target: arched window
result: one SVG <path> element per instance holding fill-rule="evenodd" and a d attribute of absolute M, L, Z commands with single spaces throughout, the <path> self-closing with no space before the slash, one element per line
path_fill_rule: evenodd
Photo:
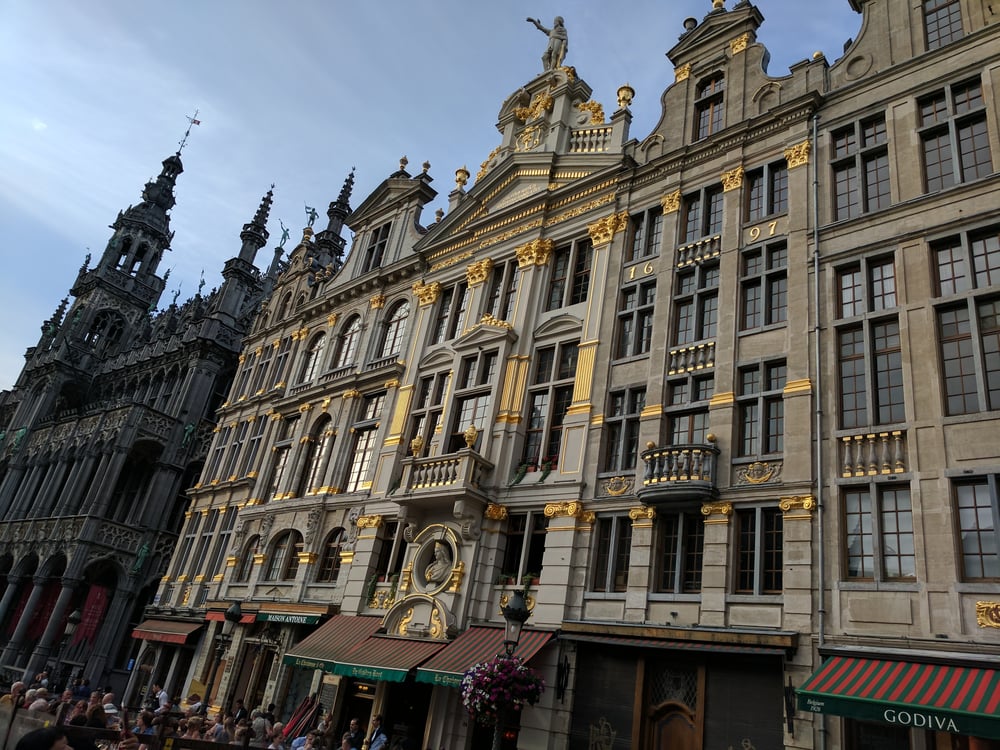
<path fill-rule="evenodd" d="M 234 581 L 239 582 L 247 582 L 250 578 L 254 563 L 254 557 L 260 537 L 255 535 L 249 539 L 243 548 L 241 555 L 237 563 L 237 568 Z"/>
<path fill-rule="evenodd" d="M 99 356 L 116 354 L 116 349 L 123 332 L 123 320 L 118 314 L 110 310 L 101 310 L 96 315 L 92 325 L 85 337 L 85 342 L 93 348 L 95 354 Z"/>
<path fill-rule="evenodd" d="M 309 436 L 309 449 L 303 464 L 304 468 L 297 494 L 301 498 L 311 492 L 316 493 L 321 489 L 321 483 L 333 448 L 335 437 L 332 427 L 332 420 L 328 415 L 319 419 Z"/>
<path fill-rule="evenodd" d="M 306 353 L 301 372 L 300 383 L 311 382 L 317 373 L 318 369 L 326 343 L 326 334 L 320 333 L 312 341 Z"/>
<path fill-rule="evenodd" d="M 402 344 L 409 312 L 409 301 L 403 301 L 394 307 L 385 326 L 380 359 L 396 355 L 399 353 Z"/>
<path fill-rule="evenodd" d="M 357 315 L 348 320 L 338 338 L 337 349 L 334 360 L 334 368 L 336 369 L 353 364 L 357 353 L 361 330 L 361 318 Z"/>
<path fill-rule="evenodd" d="M 287 292 L 283 297 L 279 306 L 278 305 L 277 314 L 272 322 L 272 324 L 276 324 L 280 322 L 289 314 L 292 295 L 291 292 Z"/>
<path fill-rule="evenodd" d="M 278 536 L 272 544 L 267 561 L 267 566 L 264 579 L 268 581 L 282 581 L 293 580 L 297 573 L 299 565 L 299 554 L 303 549 L 303 543 L 301 535 L 296 531 L 286 531 Z"/>
<path fill-rule="evenodd" d="M 341 565 L 341 550 L 344 539 L 344 528 L 336 528 L 329 534 L 325 542 L 316 577 L 316 582 L 333 583 L 337 581 Z"/>

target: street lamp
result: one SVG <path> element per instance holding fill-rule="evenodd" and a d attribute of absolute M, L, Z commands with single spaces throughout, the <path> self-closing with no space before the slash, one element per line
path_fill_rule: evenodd
<path fill-rule="evenodd" d="M 531 613 L 527 606 L 523 590 L 515 590 L 511 594 L 507 604 L 501 608 L 505 621 L 505 637 L 503 643 L 507 657 L 512 656 L 518 644 L 523 626 Z"/>
<path fill-rule="evenodd" d="M 59 654 L 60 668 L 59 683 L 64 691 L 68 685 L 68 673 L 71 673 L 71 668 L 66 661 L 67 651 L 72 640 L 72 637 L 83 618 L 81 610 L 77 608 L 68 615 L 65 624 L 62 644 Z"/>
<path fill-rule="evenodd" d="M 207 714 L 218 668 L 232 639 L 232 633 L 234 626 L 242 619 L 242 612 L 239 602 L 234 602 L 225 610 L 221 633 L 218 637 L 218 641 L 215 652 L 215 662 L 209 672 L 209 681 L 206 687 L 201 712 Z"/>
<path fill-rule="evenodd" d="M 505 635 L 503 643 L 507 659 L 511 658 L 516 650 L 524 624 L 529 617 L 531 613 L 527 606 L 523 590 L 514 590 L 511 594 L 506 605 L 500 608 L 505 620 Z M 493 750 L 501 750 L 506 729 L 505 724 L 510 711 L 508 707 L 497 712 L 497 721 L 494 729 Z"/>

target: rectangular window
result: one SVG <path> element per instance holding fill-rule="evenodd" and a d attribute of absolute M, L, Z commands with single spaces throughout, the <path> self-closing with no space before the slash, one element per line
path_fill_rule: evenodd
<path fill-rule="evenodd" d="M 554 466 L 559 455 L 563 421 L 567 410 L 572 402 L 573 382 L 575 375 L 578 352 L 578 342 L 569 342 L 537 350 L 528 397 L 528 415 L 524 449 L 522 461 L 529 466 L 538 466 L 547 461 Z"/>
<path fill-rule="evenodd" d="M 705 238 L 720 234 L 722 230 L 723 210 L 723 191 L 721 186 L 712 186 L 684 197 L 681 227 L 681 243 L 686 244 Z"/>
<path fill-rule="evenodd" d="M 648 281 L 643 283 L 627 286 L 620 292 L 617 319 L 616 346 L 616 358 L 620 359 L 648 354 L 651 344 L 653 319 L 656 291 L 656 281 Z"/>
<path fill-rule="evenodd" d="M 450 373 L 445 372 L 422 377 L 416 388 L 416 397 L 413 404 L 407 441 L 407 446 L 411 445 L 413 440 L 419 437 L 422 450 L 417 453 L 423 455 L 442 428 L 441 424 L 444 396 L 447 390 L 450 377 Z"/>
<path fill-rule="evenodd" d="M 589 292 L 593 247 L 591 240 L 581 239 L 566 247 L 559 248 L 555 251 L 552 263 L 545 310 L 552 310 L 580 303 L 587 299 Z"/>
<path fill-rule="evenodd" d="M 233 432 L 233 425 L 228 425 L 218 428 L 212 452 L 212 456 L 208 464 L 207 470 L 203 474 L 207 479 L 214 480 L 219 480 L 222 467 L 222 459 L 228 448 Z"/>
<path fill-rule="evenodd" d="M 454 338 L 464 331 L 469 292 L 467 283 L 463 281 L 442 290 L 438 303 L 436 323 L 432 343 L 437 344 Z"/>
<path fill-rule="evenodd" d="M 206 573 L 202 567 L 207 560 L 211 542 L 215 537 L 215 529 L 219 519 L 220 511 L 217 507 L 202 513 L 204 520 L 200 530 L 196 548 L 191 559 L 195 564 L 195 568 L 200 574 Z"/>
<path fill-rule="evenodd" d="M 831 135 L 833 160 L 831 166 L 833 171 L 834 203 L 834 220 L 851 218 L 888 207 L 890 203 L 890 193 L 888 147 L 888 134 L 884 114 L 880 114 L 836 130 Z"/>
<path fill-rule="evenodd" d="M 722 74 L 716 74 L 698 83 L 696 91 L 694 133 L 695 140 L 699 140 L 721 131 L 724 126 L 724 98 L 725 80 Z"/>
<path fill-rule="evenodd" d="M 288 365 L 291 349 L 292 341 L 291 337 L 285 337 L 279 344 L 276 356 L 273 374 L 270 387 L 273 388 L 283 387 L 285 385 L 286 369 Z"/>
<path fill-rule="evenodd" d="M 622 593 L 627 590 L 632 531 L 632 524 L 629 516 L 598 517 L 594 533 L 595 539 L 591 583 L 591 592 Z"/>
<path fill-rule="evenodd" d="M 234 429 L 232 442 L 227 454 L 226 460 L 219 478 L 229 481 L 235 480 L 238 475 L 237 467 L 239 466 L 239 462 L 241 451 L 249 433 L 251 425 L 250 421 L 243 421 Z"/>
<path fill-rule="evenodd" d="M 668 385 L 668 405 L 666 410 L 668 421 L 668 445 L 674 446 L 685 445 L 705 445 L 708 432 L 709 401 L 714 390 L 714 380 L 710 375 L 671 380 Z"/>
<path fill-rule="evenodd" d="M 735 585 L 734 592 L 746 594 L 777 594 L 782 592 L 783 515 L 779 508 L 756 508 L 736 511 Z"/>
<path fill-rule="evenodd" d="M 621 471 L 635 468 L 637 461 L 641 412 L 645 405 L 646 388 L 640 387 L 610 393 L 608 410 L 605 419 L 605 450 L 603 467 L 605 471 Z"/>
<path fill-rule="evenodd" d="M 786 381 L 786 366 L 784 360 L 740 368 L 739 375 L 739 396 L 737 401 L 740 422 L 739 457 L 745 457 L 783 452 L 784 417 L 783 412 L 783 391 Z"/>
<path fill-rule="evenodd" d="M 448 451 L 454 452 L 468 447 L 465 434 L 470 426 L 474 426 L 478 434 L 477 441 L 473 447 L 477 448 L 481 446 L 482 434 L 492 423 L 490 408 L 492 388 L 496 380 L 498 354 L 495 350 L 465 357 L 461 363 L 454 402 L 453 421 Z"/>
<path fill-rule="evenodd" d="M 701 591 L 703 550 L 704 546 L 704 518 L 697 510 L 657 515 L 656 522 L 656 563 L 654 586 L 658 593 L 697 593 Z"/>
<path fill-rule="evenodd" d="M 370 487 L 369 472 L 376 448 L 377 421 L 381 414 L 385 397 L 384 393 L 364 397 L 358 420 L 353 424 L 354 437 L 351 453 L 351 459 L 345 486 L 345 492 L 355 492 Z"/>
<path fill-rule="evenodd" d="M 215 539 L 208 565 L 204 572 L 207 581 L 211 581 L 222 572 L 222 566 L 230 544 L 232 533 L 238 513 L 235 507 L 230 506 L 219 510 L 224 513 L 221 527 Z"/>
<path fill-rule="evenodd" d="M 251 395 L 256 395 L 262 393 L 265 387 L 266 377 L 275 351 L 275 347 L 270 345 L 265 345 L 261 351 L 261 355 L 255 369 L 250 390 Z"/>
<path fill-rule="evenodd" d="M 373 572 L 379 580 L 387 581 L 394 575 L 398 575 L 402 572 L 404 554 L 406 543 L 403 537 L 403 528 L 398 521 L 388 521 L 377 530 L 377 551 L 375 555 L 375 564 Z"/>
<path fill-rule="evenodd" d="M 191 565 L 192 561 L 191 554 L 192 548 L 198 535 L 198 529 L 202 521 L 202 515 L 193 511 L 187 519 L 183 537 L 179 546 L 178 552 L 174 557 L 174 564 L 173 577 L 186 573 L 186 569 Z"/>
<path fill-rule="evenodd" d="M 924 25 L 927 49 L 933 50 L 962 38 L 961 4 L 959 0 L 923 0 Z"/>
<path fill-rule="evenodd" d="M 788 180 L 787 161 L 779 161 L 747 172 L 745 177 L 746 191 L 746 203 L 744 216 L 745 222 L 756 222 L 770 216 L 787 212 L 788 196 Z"/>
<path fill-rule="evenodd" d="M 628 245 L 629 251 L 626 258 L 626 262 L 632 262 L 659 254 L 662 234 L 663 212 L 661 206 L 631 215 L 631 240 Z"/>
<path fill-rule="evenodd" d="M 962 562 L 963 580 L 1000 580 L 1000 541 L 998 537 L 1000 512 L 998 505 L 998 475 L 991 475 L 955 483 L 954 489 L 958 529 Z"/>
<path fill-rule="evenodd" d="M 959 306 L 938 309 L 938 327 L 946 403 L 946 413 L 950 415 L 976 413 L 982 409 L 1000 409 L 1000 297 L 981 301 L 971 300 Z"/>
<path fill-rule="evenodd" d="M 915 578 L 915 559 L 912 515 L 909 489 L 905 487 L 876 485 L 843 489 L 842 498 L 846 575 L 848 579 L 879 581 L 898 580 L 911 580 Z"/>
<path fill-rule="evenodd" d="M 510 322 L 513 314 L 520 274 L 519 265 L 515 259 L 504 264 L 499 265 L 494 268 L 491 276 L 487 299 L 486 312 L 499 320 Z"/>
<path fill-rule="evenodd" d="M 787 318 L 787 265 L 788 261 L 787 244 L 783 241 L 745 250 L 742 257 L 741 300 L 741 314 L 740 318 L 741 330 L 752 330 L 766 326 L 784 323 Z"/>
<path fill-rule="evenodd" d="M 263 436 L 267 426 L 268 420 L 263 416 L 259 416 L 251 419 L 253 425 L 243 460 L 238 474 L 242 477 L 248 476 L 249 472 L 257 472 L 257 460 L 262 442 Z"/>
<path fill-rule="evenodd" d="M 541 572 L 545 546 L 545 537 L 548 525 L 548 519 L 541 510 L 521 513 L 513 513 L 509 514 L 503 560 L 499 575 L 504 581 L 508 580 L 520 585 L 525 577 L 537 578 Z"/>
<path fill-rule="evenodd" d="M 361 275 L 381 267 L 388 241 L 391 226 L 391 222 L 383 225 L 371 231 L 364 253 L 360 270 Z"/>
<path fill-rule="evenodd" d="M 992 174 L 992 164 L 987 125 L 986 111 L 980 81 L 976 79 L 951 86 L 919 100 L 920 135 L 923 151 L 925 192 L 933 192 Z"/>
<path fill-rule="evenodd" d="M 675 280 L 675 292 L 673 300 L 674 317 L 672 335 L 672 346 L 682 346 L 698 341 L 714 338 L 716 334 L 718 318 L 718 291 L 720 276 L 718 263 L 698 263 L 692 267 L 688 266 L 678 271 Z"/>

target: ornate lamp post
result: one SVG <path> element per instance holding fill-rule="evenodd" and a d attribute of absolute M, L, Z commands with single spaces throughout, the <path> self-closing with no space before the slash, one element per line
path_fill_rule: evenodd
<path fill-rule="evenodd" d="M 66 661 L 67 651 L 72 640 L 72 637 L 83 618 L 82 613 L 78 607 L 68 615 L 64 629 L 62 644 L 59 653 L 60 670 L 59 677 L 59 685 L 64 691 L 68 685 L 68 681 L 72 670 L 70 665 Z"/>
<path fill-rule="evenodd" d="M 233 628 L 242 619 L 242 612 L 239 602 L 233 602 L 225 612 L 221 635 L 219 635 L 215 653 L 215 660 L 209 672 L 209 679 L 202 705 L 201 713 L 207 714 L 218 668 L 231 642 Z"/>
<path fill-rule="evenodd" d="M 505 621 L 505 637 L 503 643 L 507 659 L 512 658 L 519 642 L 523 625 L 531 614 L 526 602 L 523 590 L 514 590 L 511 594 L 506 605 L 501 608 Z M 493 750 L 501 750 L 507 721 L 510 711 L 509 707 L 498 710 L 493 740 Z"/>

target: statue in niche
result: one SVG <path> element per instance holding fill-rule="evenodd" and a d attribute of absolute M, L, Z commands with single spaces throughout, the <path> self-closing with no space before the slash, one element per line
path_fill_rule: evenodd
<path fill-rule="evenodd" d="M 440 584 L 446 581 L 451 572 L 453 565 L 450 552 L 448 545 L 440 541 L 436 541 L 434 545 L 434 553 L 433 558 L 429 564 L 425 567 L 424 578 L 428 584 Z"/>
<path fill-rule="evenodd" d="M 555 16 L 553 28 L 549 29 L 542 25 L 539 20 L 529 17 L 526 20 L 548 36 L 549 40 L 548 45 L 542 57 L 543 66 L 545 71 L 552 71 L 561 67 L 568 50 L 568 36 L 563 17 Z"/>

